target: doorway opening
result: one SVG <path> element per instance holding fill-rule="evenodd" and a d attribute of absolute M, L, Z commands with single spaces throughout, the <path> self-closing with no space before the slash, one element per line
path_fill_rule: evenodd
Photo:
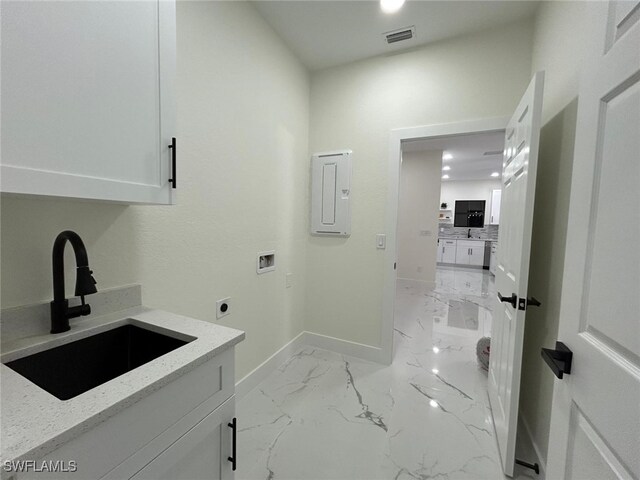
<path fill-rule="evenodd" d="M 445 349 L 463 352 L 455 356 L 444 356 L 438 360 L 432 355 L 430 361 L 437 363 L 436 370 L 447 370 L 449 361 L 458 362 L 463 358 L 468 364 L 476 355 L 476 344 L 480 350 L 479 365 L 488 369 L 488 345 L 491 329 L 493 298 L 496 294 L 491 262 L 498 239 L 500 202 L 502 185 L 501 178 L 504 144 L 504 130 L 401 140 L 401 146 L 397 225 L 397 277 L 394 319 L 394 355 L 407 356 L 406 349 L 427 348 L 436 353 Z M 470 377 L 475 382 L 483 382 L 470 371 L 457 378 L 461 372 L 452 372 L 453 380 L 463 385 Z"/>
<path fill-rule="evenodd" d="M 500 203 L 502 184 L 501 179 L 504 144 L 504 129 L 486 132 L 403 140 L 401 146 L 397 226 L 397 276 L 394 319 L 394 363 L 403 358 L 409 370 L 416 365 L 429 370 L 447 385 L 452 385 L 466 396 L 481 396 L 486 384 L 493 303 L 496 294 L 494 276 L 490 271 L 492 247 L 494 251 L 498 240 Z"/>
<path fill-rule="evenodd" d="M 399 279 L 424 282 L 426 287 L 434 287 L 436 267 L 446 266 L 452 269 L 493 270 L 491 263 L 491 251 L 498 238 L 502 184 L 501 179 L 504 144 L 504 131 L 464 134 L 447 137 L 405 140 L 401 144 L 402 159 L 401 164 L 397 232 L 398 243 L 397 250 L 397 275 Z"/>
<path fill-rule="evenodd" d="M 476 191 L 463 195 L 455 192 L 456 182 L 475 182 L 472 176 L 489 175 L 501 171 L 500 155 L 493 155 L 504 143 L 504 132 L 509 118 L 493 118 L 457 123 L 392 130 L 390 142 L 387 224 L 388 237 L 387 241 L 385 279 L 383 295 L 382 355 L 389 364 L 394 356 L 395 338 L 398 334 L 395 323 L 397 286 L 400 281 L 411 284 L 415 294 L 426 295 L 434 291 L 437 282 L 451 284 L 454 289 L 456 273 L 458 278 L 458 291 L 470 293 L 471 284 L 476 284 L 474 291 L 482 291 L 482 282 L 488 285 L 490 281 L 488 270 L 484 270 L 485 260 L 484 238 L 488 237 L 490 229 L 497 240 L 498 227 L 485 225 L 481 227 L 455 227 L 455 200 L 467 201 L 467 217 L 469 210 L 471 200 L 485 200 L 482 222 L 491 223 L 492 188 L 485 198 L 476 198 Z M 457 265 L 455 258 L 457 251 L 457 237 L 447 258 L 438 258 L 440 238 L 458 236 L 468 236 L 470 231 L 474 239 L 462 238 L 461 241 L 479 241 L 476 251 L 466 250 L 465 244 L 461 243 L 461 252 L 468 252 L 466 265 Z M 476 152 L 482 149 L 482 157 L 494 157 L 472 162 L 471 144 L 476 144 Z M 471 276 L 477 276 L 482 280 L 473 282 L 464 276 L 467 269 Z M 408 180 L 413 177 L 424 180 L 421 186 Z M 408 218 L 411 227 L 403 228 L 402 223 Z M 427 206 L 421 209 L 414 203 L 418 200 Z M 472 260 L 481 265 L 469 265 Z"/>

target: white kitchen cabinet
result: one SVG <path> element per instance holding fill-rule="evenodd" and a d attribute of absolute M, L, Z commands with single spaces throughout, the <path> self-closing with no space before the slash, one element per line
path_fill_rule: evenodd
<path fill-rule="evenodd" d="M 438 263 L 455 264 L 456 262 L 456 240 L 446 239 L 442 238 L 438 240 L 438 252 L 437 261 Z"/>
<path fill-rule="evenodd" d="M 467 246 L 461 245 L 456 247 L 456 264 L 463 265 L 469 265 L 469 252 L 470 248 Z"/>
<path fill-rule="evenodd" d="M 444 249 L 443 258 L 442 263 L 448 263 L 452 264 L 456 263 L 456 250 L 455 246 L 445 246 Z"/>
<path fill-rule="evenodd" d="M 494 225 L 498 225 L 500 218 L 501 199 L 502 189 L 496 189 L 492 191 L 491 204 L 491 213 L 489 221 L 489 224 Z"/>
<path fill-rule="evenodd" d="M 495 276 L 496 272 L 497 260 L 497 242 L 493 241 L 495 242 L 492 242 L 491 250 L 490 261 L 489 271 Z"/>
<path fill-rule="evenodd" d="M 133 476 L 131 480 L 196 480 L 207 479 L 224 480 L 233 478 L 232 463 L 228 459 L 236 456 L 232 449 L 232 440 L 231 436 L 236 434 L 230 430 L 232 424 L 235 408 L 233 396 L 192 428 L 141 470 Z"/>
<path fill-rule="evenodd" d="M 2 140 L 0 188 L 2 192 L 150 204 L 170 204 L 174 202 L 174 178 L 172 138 L 176 136 L 175 115 L 175 2 L 171 0 L 138 2 L 33 2 L 7 1 L 1 3 Z"/>
<path fill-rule="evenodd" d="M 470 248 L 469 265 L 482 267 L 484 264 L 484 242 L 481 242 L 481 245 L 475 246 Z"/>
<path fill-rule="evenodd" d="M 474 241 L 458 240 L 456 246 L 456 264 L 472 266 L 478 266 L 482 267 L 484 263 L 484 241 Z"/>

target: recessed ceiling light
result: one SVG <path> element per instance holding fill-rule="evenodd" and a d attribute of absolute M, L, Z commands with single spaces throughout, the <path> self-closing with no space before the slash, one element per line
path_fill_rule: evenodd
<path fill-rule="evenodd" d="M 380 0 L 380 6 L 382 11 L 386 13 L 394 13 L 398 11 L 402 7 L 406 0 Z"/>
<path fill-rule="evenodd" d="M 445 160 L 450 160 L 454 157 L 449 153 L 443 153 L 442 159 Z"/>
<path fill-rule="evenodd" d="M 430 406 L 435 408 L 439 407 L 439 405 L 436 400 L 431 399 L 429 403 L 430 403 Z"/>
<path fill-rule="evenodd" d="M 450 178 L 449 175 L 445 174 L 442 176 L 442 179 L 448 179 Z"/>
<path fill-rule="evenodd" d="M 500 173 L 498 172 L 493 172 L 491 175 L 491 177 L 499 177 L 500 175 Z"/>
<path fill-rule="evenodd" d="M 441 169 L 444 171 L 448 171 L 452 168 L 449 166 L 445 166 Z"/>

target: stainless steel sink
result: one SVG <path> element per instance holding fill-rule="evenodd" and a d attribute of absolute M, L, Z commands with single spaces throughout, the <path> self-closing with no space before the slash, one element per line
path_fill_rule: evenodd
<path fill-rule="evenodd" d="M 184 340 L 129 324 L 6 363 L 7 366 L 51 394 L 62 400 L 67 400 L 109 381 L 174 350 L 195 339 Z"/>

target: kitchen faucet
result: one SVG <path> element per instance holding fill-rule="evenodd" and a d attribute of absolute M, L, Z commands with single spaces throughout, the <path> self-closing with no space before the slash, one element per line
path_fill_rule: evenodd
<path fill-rule="evenodd" d="M 467 238 L 471 238 L 471 230 L 469 227 L 468 231 L 468 235 Z"/>
<path fill-rule="evenodd" d="M 85 304 L 84 296 L 97 292 L 96 282 L 88 265 L 88 259 L 85 246 L 79 235 L 72 231 L 67 230 L 60 233 L 55 240 L 52 254 L 54 298 L 50 305 L 51 313 L 51 333 L 61 333 L 70 330 L 69 319 L 90 314 L 91 310 L 90 305 Z M 75 296 L 80 296 L 81 302 L 80 306 L 69 307 L 69 303 L 65 296 L 64 273 L 64 251 L 67 241 L 71 242 L 76 258 L 76 277 Z"/>

